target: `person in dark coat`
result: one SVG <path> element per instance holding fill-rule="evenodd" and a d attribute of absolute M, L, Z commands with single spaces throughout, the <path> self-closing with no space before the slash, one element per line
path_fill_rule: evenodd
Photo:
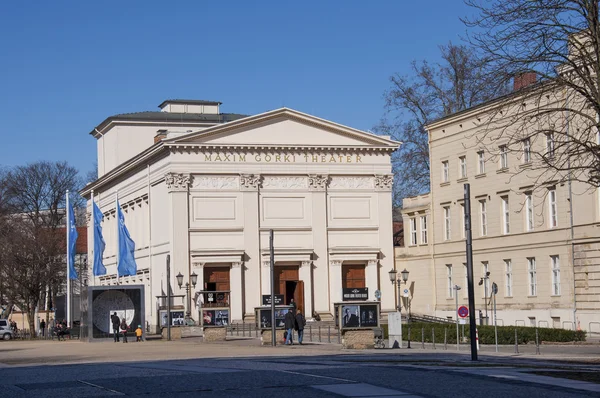
<path fill-rule="evenodd" d="M 285 345 L 292 345 L 293 343 L 293 332 L 296 326 L 295 327 L 296 322 L 294 314 L 292 308 L 290 308 L 284 319 L 285 327 L 287 334 Z"/>
<path fill-rule="evenodd" d="M 44 337 L 45 337 L 46 322 L 43 318 L 40 322 L 40 328 L 41 336 Z"/>
<path fill-rule="evenodd" d="M 295 317 L 296 329 L 298 333 L 298 341 L 300 345 L 302 345 L 303 337 L 303 333 L 306 322 L 305 318 L 302 313 L 302 312 L 299 308 L 298 310 Z"/>
<path fill-rule="evenodd" d="M 114 313 L 111 317 L 112 327 L 113 325 L 114 342 L 118 342 L 120 341 L 119 337 L 120 331 L 119 329 L 120 325 L 120 319 L 115 311 Z"/>
<path fill-rule="evenodd" d="M 121 321 L 120 327 L 122 334 L 123 339 L 123 343 L 128 343 L 127 334 L 129 327 L 127 323 L 125 318 L 124 317 Z"/>

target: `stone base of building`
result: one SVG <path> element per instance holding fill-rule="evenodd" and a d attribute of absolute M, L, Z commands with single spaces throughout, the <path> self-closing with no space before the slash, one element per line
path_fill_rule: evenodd
<path fill-rule="evenodd" d="M 272 331 L 270 330 L 262 330 L 261 333 L 261 345 L 271 346 L 272 344 Z M 284 343 L 284 332 L 286 331 L 277 328 L 276 333 L 276 341 L 277 345 L 283 345 Z"/>
<path fill-rule="evenodd" d="M 226 335 L 227 329 L 224 327 L 206 327 L 203 332 L 204 338 L 203 342 L 225 341 L 226 339 Z"/>
<path fill-rule="evenodd" d="M 180 327 L 181 331 L 181 334 L 182 338 L 191 337 L 199 337 L 203 336 L 204 332 L 203 328 L 199 326 L 183 326 L 185 327 Z"/>
<path fill-rule="evenodd" d="M 368 330 L 348 330 L 342 332 L 342 347 L 345 349 L 374 349 L 374 334 L 373 330 Z"/>
<path fill-rule="evenodd" d="M 178 340 L 182 338 L 182 332 L 180 327 L 172 327 L 171 330 L 171 340 Z M 168 329 L 165 327 L 166 328 L 162 328 L 161 334 L 163 339 L 167 340 L 168 336 Z"/>

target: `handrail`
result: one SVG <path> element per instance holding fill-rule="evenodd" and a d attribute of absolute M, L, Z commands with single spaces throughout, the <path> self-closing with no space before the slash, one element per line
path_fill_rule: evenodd
<path fill-rule="evenodd" d="M 522 322 L 523 324 L 521 326 L 525 326 L 525 321 L 523 320 L 516 320 L 515 322 L 515 326 L 520 326 L 519 324 L 519 322 Z"/>
<path fill-rule="evenodd" d="M 544 327 L 549 328 L 549 324 L 548 321 L 544 320 L 539 320 L 538 323 L 538 327 L 542 327 L 541 324 L 542 322 L 546 324 L 546 326 Z"/>
<path fill-rule="evenodd" d="M 574 323 L 571 321 L 563 321 L 562 324 L 562 328 L 566 330 L 570 330 L 574 330 Z M 564 327 L 565 323 L 571 324 L 571 325 L 570 329 L 567 329 L 565 326 Z"/>

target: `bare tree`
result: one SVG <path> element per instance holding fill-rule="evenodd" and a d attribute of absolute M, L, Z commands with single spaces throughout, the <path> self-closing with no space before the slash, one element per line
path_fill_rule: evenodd
<path fill-rule="evenodd" d="M 3 228 L 0 228 L 0 243 L 3 249 L 3 261 L 2 276 L 4 293 L 29 316 L 29 330 L 34 330 L 35 310 L 44 298 L 48 287 L 55 294 L 65 282 L 66 266 L 64 253 L 66 248 L 64 223 L 65 213 L 65 194 L 67 190 L 73 191 L 72 199 L 76 203 L 81 202 L 77 192 L 81 185 L 77 170 L 65 162 L 38 162 L 10 169 L 2 179 L 0 194 L 6 197 L 7 214 L 3 218 Z"/>
<path fill-rule="evenodd" d="M 477 12 L 476 16 L 463 20 L 468 26 L 474 28 L 469 40 L 484 56 L 491 75 L 505 83 L 515 78 L 515 88 L 520 90 L 486 112 L 481 121 L 478 139 L 495 157 L 501 151 L 516 152 L 526 166 L 511 171 L 516 174 L 525 173 L 536 186 L 567 181 L 579 181 L 596 188 L 600 183 L 600 90 L 600 30 L 598 1 L 582 0 L 552 0 L 540 1 L 518 0 L 465 0 Z M 520 83 L 524 79 L 534 83 L 524 89 Z"/>
<path fill-rule="evenodd" d="M 471 47 L 449 43 L 440 47 L 441 61 L 433 64 L 426 61 L 420 62 L 413 61 L 411 65 L 412 73 L 408 76 L 394 75 L 390 77 L 392 87 L 384 94 L 386 115 L 377 128 L 377 132 L 388 135 L 404 144 L 393 156 L 393 170 L 395 175 L 394 206 L 401 207 L 403 198 L 427 192 L 430 184 L 429 138 L 424 126 L 434 120 L 479 104 L 505 92 L 504 86 L 498 83 L 485 73 L 485 63 Z"/>

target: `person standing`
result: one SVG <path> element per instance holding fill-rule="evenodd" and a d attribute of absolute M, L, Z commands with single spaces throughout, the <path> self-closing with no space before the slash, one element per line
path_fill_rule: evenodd
<path fill-rule="evenodd" d="M 45 332 L 46 324 L 44 319 L 43 318 L 40 322 L 40 328 L 41 336 L 44 337 L 45 337 Z"/>
<path fill-rule="evenodd" d="M 293 332 L 295 328 L 295 323 L 296 323 L 294 314 L 292 308 L 289 308 L 288 312 L 285 316 L 284 320 L 284 324 L 287 334 L 287 335 L 285 343 L 287 345 L 293 345 Z"/>
<path fill-rule="evenodd" d="M 128 342 L 127 337 L 127 331 L 129 327 L 124 317 L 121 321 L 120 327 L 122 334 L 123 339 L 123 343 L 127 343 Z"/>
<path fill-rule="evenodd" d="M 136 342 L 141 342 L 142 340 L 143 331 L 140 324 L 138 327 L 135 331 L 136 337 Z"/>
<path fill-rule="evenodd" d="M 120 323 L 120 319 L 115 311 L 114 313 L 111 317 L 112 325 L 113 326 L 114 342 L 119 342 L 119 336 L 120 332 L 119 329 Z"/>
<path fill-rule="evenodd" d="M 298 341 L 300 345 L 302 345 L 303 337 L 303 333 L 306 322 L 305 318 L 302 313 L 302 312 L 299 308 L 298 310 L 295 317 L 296 325 L 296 329 L 298 333 Z"/>

